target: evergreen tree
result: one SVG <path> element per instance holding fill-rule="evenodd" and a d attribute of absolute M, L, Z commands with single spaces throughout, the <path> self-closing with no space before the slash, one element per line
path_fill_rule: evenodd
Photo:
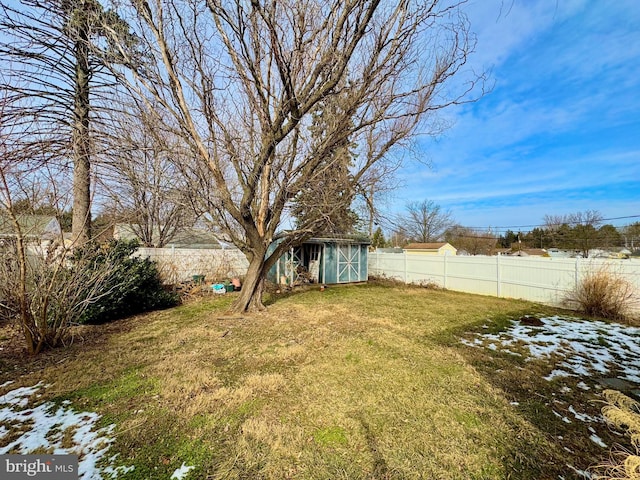
<path fill-rule="evenodd" d="M 383 234 L 382 230 L 379 226 L 375 231 L 372 238 L 372 247 L 377 248 L 384 248 L 386 245 L 386 241 Z"/>
<path fill-rule="evenodd" d="M 345 234 L 354 233 L 359 219 L 351 207 L 354 196 L 353 179 L 350 169 L 354 161 L 353 146 L 347 137 L 342 137 L 337 142 L 328 145 L 320 141 L 322 160 L 308 180 L 305 187 L 294 200 L 292 212 L 296 220 L 297 228 L 309 231 L 310 235 L 329 234 Z M 311 136 L 319 139 L 326 136 L 326 132 L 340 128 L 340 122 L 346 122 L 345 131 L 351 127 L 352 122 L 337 101 L 321 103 L 312 117 L 312 123 L 309 130 Z"/>

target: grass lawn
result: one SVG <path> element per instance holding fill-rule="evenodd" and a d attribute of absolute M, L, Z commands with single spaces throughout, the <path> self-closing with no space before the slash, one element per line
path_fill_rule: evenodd
<path fill-rule="evenodd" d="M 590 442 L 583 426 L 565 423 L 546 407 L 556 394 L 554 383 L 541 379 L 553 369 L 542 361 L 525 364 L 517 357 L 466 346 L 459 341 L 466 332 L 481 331 L 483 325 L 497 331 L 522 315 L 554 314 L 556 310 L 526 302 L 410 287 L 371 284 L 312 290 L 270 300 L 268 311 L 241 319 L 223 317 L 233 295 L 204 299 L 170 310 L 143 315 L 104 326 L 81 329 L 85 341 L 15 366 L 7 356 L 0 358 L 0 381 L 17 380 L 12 387 L 46 382 L 45 398 L 58 402 L 70 400 L 74 408 L 98 412 L 104 425 L 115 423 L 115 441 L 109 453 L 119 453 L 117 463 L 136 468 L 119 478 L 166 479 L 183 464 L 193 466 L 188 479 L 519 479 L 574 478 L 567 464 L 583 469 L 605 457 L 608 451 Z M 597 415 L 597 393 L 573 391 L 572 402 Z M 611 445 L 611 436 L 603 425 L 598 434 Z"/>

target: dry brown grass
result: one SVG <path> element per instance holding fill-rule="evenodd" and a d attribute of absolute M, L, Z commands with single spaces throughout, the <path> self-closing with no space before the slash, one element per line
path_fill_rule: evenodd
<path fill-rule="evenodd" d="M 625 432 L 629 437 L 635 453 L 627 450 L 620 446 L 613 452 L 609 462 L 601 465 L 594 469 L 596 480 L 640 480 L 640 404 L 620 392 L 613 390 L 606 390 L 602 393 L 608 403 L 602 410 L 602 414 L 609 423 L 616 428 Z"/>
<path fill-rule="evenodd" d="M 560 459 L 563 453 L 510 405 L 507 398 L 461 354 L 453 333 L 476 326 L 497 315 L 518 318 L 532 307 L 529 303 L 416 288 L 364 285 L 310 291 L 278 300 L 265 312 L 239 320 L 224 320 L 219 316 L 233 295 L 213 298 L 124 321 L 128 326 L 104 339 L 97 348 L 71 348 L 72 357 L 25 376 L 20 383 L 33 384 L 40 380 L 52 384 L 46 395 L 72 401 L 76 407 L 95 410 L 117 425 L 115 447 L 123 463 L 137 466 L 127 478 L 166 478 L 184 462 L 197 466 L 189 478 L 226 479 L 401 479 L 539 478 L 544 468 L 541 451 Z M 522 455 L 523 449 L 542 465 L 533 469 Z"/>

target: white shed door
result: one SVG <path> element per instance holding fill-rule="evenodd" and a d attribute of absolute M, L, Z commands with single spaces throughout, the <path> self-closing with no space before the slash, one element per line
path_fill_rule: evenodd
<path fill-rule="evenodd" d="M 360 279 L 360 245 L 348 245 L 338 245 L 338 283 L 345 283 L 359 281 Z"/>

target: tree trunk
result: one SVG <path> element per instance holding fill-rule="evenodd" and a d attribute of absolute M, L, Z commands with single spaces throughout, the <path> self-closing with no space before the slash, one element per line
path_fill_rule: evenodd
<path fill-rule="evenodd" d="M 84 24 L 78 26 L 78 37 L 75 43 L 75 58 L 76 62 L 75 81 L 74 112 L 72 139 L 74 168 L 73 177 L 73 207 L 72 230 L 73 241 L 82 244 L 89 240 L 91 223 L 90 172 L 90 147 L 89 120 L 90 104 L 89 87 L 91 70 L 89 64 L 88 27 Z"/>
<path fill-rule="evenodd" d="M 30 354 L 34 355 L 38 353 L 35 346 L 36 340 L 31 329 L 34 325 L 30 315 L 29 302 L 27 290 L 27 264 L 26 249 L 24 243 L 24 239 L 16 218 L 12 213 L 12 219 L 15 225 L 17 234 L 16 244 L 17 252 L 17 257 L 19 269 L 19 297 L 20 319 L 21 327 L 25 340 L 27 349 Z"/>
<path fill-rule="evenodd" d="M 264 310 L 265 306 L 262 302 L 262 294 L 264 286 L 264 282 L 267 271 L 265 261 L 264 254 L 260 255 L 254 255 L 250 262 L 249 267 L 240 292 L 240 295 L 230 308 L 231 311 L 238 313 Z"/>

